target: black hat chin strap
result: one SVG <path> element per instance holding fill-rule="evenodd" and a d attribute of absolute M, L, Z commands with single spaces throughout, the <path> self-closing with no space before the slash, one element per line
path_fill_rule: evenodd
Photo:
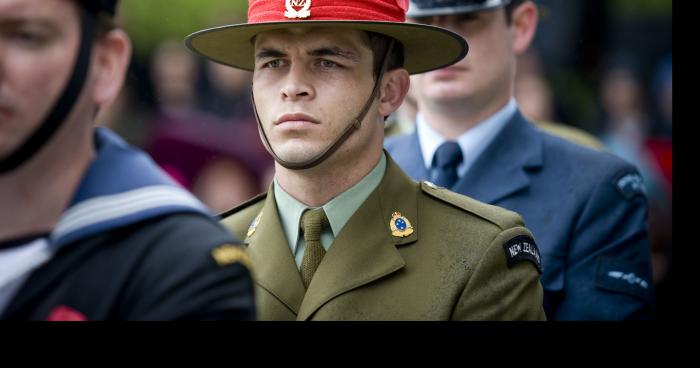
<path fill-rule="evenodd" d="M 71 111 L 80 94 L 87 76 L 90 63 L 91 50 L 95 34 L 95 18 L 81 8 L 81 42 L 77 54 L 76 62 L 69 80 L 63 92 L 42 124 L 20 147 L 4 159 L 0 160 L 0 174 L 8 172 L 20 166 L 35 155 L 49 140 L 59 128 Z"/>
<path fill-rule="evenodd" d="M 339 137 L 323 151 L 316 156 L 306 161 L 300 162 L 292 162 L 286 161 L 277 156 L 270 144 L 260 120 L 255 102 L 253 91 L 251 89 L 251 97 L 259 132 L 261 136 L 266 149 L 281 166 L 291 170 L 302 170 L 314 167 L 320 164 L 333 154 L 349 137 L 355 130 L 359 130 L 362 122 L 377 96 L 383 76 L 388 66 L 389 56 L 391 54 L 395 41 L 391 39 L 383 59 L 382 66 L 379 73 L 370 96 L 363 108 L 356 118 L 350 122 Z"/>

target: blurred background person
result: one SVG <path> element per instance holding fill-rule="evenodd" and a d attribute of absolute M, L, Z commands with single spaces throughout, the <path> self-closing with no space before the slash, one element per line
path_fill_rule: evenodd
<path fill-rule="evenodd" d="M 196 178 L 191 191 L 206 204 L 216 213 L 220 213 L 230 209 L 232 205 L 240 204 L 249 199 L 256 194 L 260 192 L 260 187 L 255 179 L 255 175 L 251 172 L 248 166 L 237 160 L 223 157 L 219 157 L 211 161 L 201 169 Z"/>
<path fill-rule="evenodd" d="M 640 170 L 643 177 L 649 203 L 648 223 L 653 266 L 653 281 L 656 286 L 661 285 L 667 276 L 671 263 L 672 221 L 672 196 L 670 176 L 670 158 L 664 163 L 663 154 L 671 152 L 671 146 L 666 137 L 653 137 L 654 122 L 653 111 L 647 101 L 656 101 L 660 112 L 671 103 L 661 89 L 653 92 L 651 96 L 644 89 L 643 84 L 633 58 L 613 54 L 604 71 L 600 90 L 601 103 L 601 119 L 604 123 L 602 137 L 607 149 L 617 155 L 635 164 Z M 662 287 L 659 313 L 666 313 L 663 296 L 665 292 Z M 665 84 L 670 92 L 670 76 L 667 82 L 659 82 L 659 86 Z M 666 122 L 662 122 L 662 129 L 666 128 Z"/>
<path fill-rule="evenodd" d="M 210 88 L 206 89 L 203 96 L 200 100 L 200 105 L 203 110 L 210 112 L 221 118 L 237 124 L 241 124 L 250 123 L 254 118 L 252 105 L 250 99 L 252 77 L 252 73 L 248 71 L 233 68 L 220 64 L 209 61 L 205 61 L 205 74 Z"/>
<path fill-rule="evenodd" d="M 665 200 L 654 206 L 658 209 L 650 213 L 650 227 L 655 230 L 652 234 L 652 254 L 654 265 L 654 276 L 657 288 L 657 310 L 660 318 L 669 318 L 674 312 L 672 302 L 673 283 L 672 220 L 673 208 L 672 189 L 672 154 L 673 150 L 672 137 L 672 59 L 671 55 L 665 55 L 657 66 L 651 81 L 651 95 L 653 110 L 654 122 L 651 135 L 647 140 L 647 146 L 655 165 L 667 191 Z"/>
<path fill-rule="evenodd" d="M 516 74 L 514 95 L 522 114 L 539 128 L 575 143 L 594 149 L 602 149 L 603 145 L 594 135 L 573 126 L 556 121 L 556 112 L 555 101 L 551 87 L 542 73 L 539 57 L 534 50 L 529 50 L 524 54 L 519 56 Z"/>
<path fill-rule="evenodd" d="M 156 107 L 148 124 L 151 129 L 147 149 L 159 165 L 181 184 L 189 189 L 215 212 L 221 211 L 236 205 L 260 192 L 262 175 L 266 167 L 272 163 L 265 161 L 264 149 L 258 139 L 249 98 L 249 75 L 242 73 L 230 73 L 209 64 L 208 84 L 218 86 L 203 99 L 199 98 L 198 85 L 202 76 L 196 59 L 179 40 L 165 40 L 155 51 L 152 60 L 151 74 Z M 232 173 L 222 173 L 223 168 L 233 169 Z M 222 191 L 211 192 L 215 188 Z"/>

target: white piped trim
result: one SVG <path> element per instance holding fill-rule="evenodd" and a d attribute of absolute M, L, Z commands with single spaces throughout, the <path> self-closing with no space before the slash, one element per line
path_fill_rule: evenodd
<path fill-rule="evenodd" d="M 195 197 L 178 187 L 160 185 L 140 188 L 118 194 L 96 197 L 82 202 L 72 207 L 63 214 L 52 234 L 52 239 L 58 239 L 81 228 L 123 217 L 146 210 L 167 206 L 180 206 L 193 207 L 208 212 L 207 208 Z"/>

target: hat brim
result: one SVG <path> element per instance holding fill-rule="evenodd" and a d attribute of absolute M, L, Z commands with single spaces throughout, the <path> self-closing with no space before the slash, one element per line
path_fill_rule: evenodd
<path fill-rule="evenodd" d="M 216 62 L 238 68 L 251 71 L 254 69 L 254 49 L 253 38 L 262 32 L 295 27 L 330 27 L 338 29 L 354 29 L 375 32 L 394 38 L 404 45 L 404 67 L 411 74 L 421 73 L 451 65 L 465 57 L 468 51 L 468 44 L 460 35 L 440 27 L 411 23 L 359 21 L 318 21 L 286 22 L 276 22 L 230 25 L 202 30 L 187 36 L 185 42 L 187 47 L 196 53 Z"/>

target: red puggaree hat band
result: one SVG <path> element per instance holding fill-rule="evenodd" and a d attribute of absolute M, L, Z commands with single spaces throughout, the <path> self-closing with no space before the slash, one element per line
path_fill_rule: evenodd
<path fill-rule="evenodd" d="M 253 0 L 249 2 L 248 17 L 248 23 L 275 22 L 294 20 L 352 20 L 398 22 L 404 22 L 409 4 L 408 0 L 314 0 Z"/>

